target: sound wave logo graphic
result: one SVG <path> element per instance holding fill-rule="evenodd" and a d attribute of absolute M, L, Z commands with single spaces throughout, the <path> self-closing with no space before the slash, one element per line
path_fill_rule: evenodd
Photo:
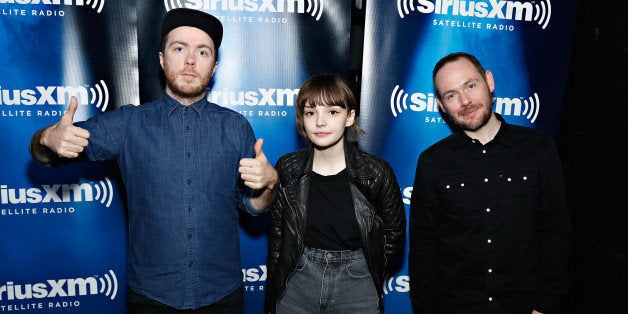
<path fill-rule="evenodd" d="M 449 15 L 453 16 L 462 15 L 458 12 L 465 12 L 464 16 L 480 18 L 494 18 L 510 20 L 516 20 L 535 21 L 544 29 L 548 26 L 552 13 L 551 0 L 532 1 L 523 3 L 518 1 L 498 1 L 492 0 L 488 2 L 455 0 L 447 1 L 437 1 L 434 3 L 428 0 L 397 0 L 396 5 L 398 13 L 402 19 L 412 12 L 417 11 L 421 13 L 429 13 Z M 416 6 L 414 1 L 418 1 Z"/>
<path fill-rule="evenodd" d="M 306 12 L 308 13 L 318 21 L 320 18 L 323 12 L 324 2 L 324 0 L 308 0 L 308 7 L 306 8 Z"/>
<path fill-rule="evenodd" d="M 112 300 L 114 300 L 117 294 L 118 288 L 118 284 L 117 279 L 114 272 L 110 269 L 108 274 L 104 274 L 102 277 L 98 278 L 100 282 L 100 288 L 99 293 L 103 294 L 107 296 Z"/>
<path fill-rule="evenodd" d="M 94 86 L 96 87 L 90 87 L 90 91 L 91 95 L 90 100 L 90 104 L 95 105 L 98 109 L 99 107 L 103 113 L 107 108 L 109 100 L 109 94 L 106 83 L 102 79 L 101 81 Z"/>
<path fill-rule="evenodd" d="M 389 292 L 393 292 L 394 290 L 393 286 L 394 278 L 395 277 L 390 277 L 387 281 L 387 282 L 384 286 L 384 294 L 388 294 Z"/>
<path fill-rule="evenodd" d="M 95 200 L 99 200 L 101 203 L 106 205 L 106 207 L 110 207 L 113 197 L 113 191 L 112 184 L 109 178 L 105 177 L 103 182 L 102 180 L 96 183 L 92 183 L 96 191 L 96 195 L 94 197 Z"/>
<path fill-rule="evenodd" d="M 390 106 L 393 116 L 395 117 L 404 110 L 408 110 L 407 102 L 408 94 L 403 89 L 396 85 L 391 94 L 390 99 Z"/>
<path fill-rule="evenodd" d="M 402 19 L 412 11 L 415 11 L 414 0 L 397 0 L 397 10 L 399 15 Z"/>
<path fill-rule="evenodd" d="M 87 0 L 85 4 L 89 5 L 99 13 L 101 13 L 105 3 L 105 0 L 97 0 L 91 1 L 93 0 Z"/>
<path fill-rule="evenodd" d="M 524 106 L 523 115 L 525 115 L 528 120 L 532 123 L 534 123 L 539 113 L 540 105 L 540 103 L 539 98 L 537 93 L 534 93 L 534 95 L 529 97 L 528 100 L 524 100 L 523 102 Z"/>
<path fill-rule="evenodd" d="M 164 6 L 167 12 L 168 11 L 178 8 L 185 8 L 185 5 L 181 3 L 183 2 L 180 0 L 164 0 Z"/>
<path fill-rule="evenodd" d="M 545 29 L 549 23 L 551 16 L 552 11 L 551 8 L 551 1 L 547 0 L 535 4 L 535 13 L 536 13 L 533 19 L 535 21 L 537 21 L 538 25 L 541 25 L 542 29 Z"/>

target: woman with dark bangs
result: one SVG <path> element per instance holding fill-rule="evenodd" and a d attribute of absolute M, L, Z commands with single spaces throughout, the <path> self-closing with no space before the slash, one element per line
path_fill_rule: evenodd
<path fill-rule="evenodd" d="M 390 261 L 401 252 L 404 246 L 406 225 L 405 210 L 396 177 L 388 162 L 360 150 L 346 139 L 347 130 L 352 127 L 358 135 L 364 133 L 355 121 L 357 103 L 354 94 L 343 78 L 335 74 L 319 74 L 311 77 L 303 84 L 297 97 L 296 123 L 298 131 L 308 141 L 308 147 L 283 155 L 276 164 L 280 180 L 279 196 L 270 211 L 269 253 L 267 266 L 269 274 L 266 287 L 266 308 L 268 313 L 381 313 L 383 284 Z"/>

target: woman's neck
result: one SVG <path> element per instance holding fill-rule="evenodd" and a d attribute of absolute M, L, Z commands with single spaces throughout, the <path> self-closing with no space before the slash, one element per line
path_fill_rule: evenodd
<path fill-rule="evenodd" d="M 345 158 L 344 145 L 342 141 L 341 141 L 335 145 L 321 150 L 315 147 L 314 150 L 313 163 L 312 170 L 317 173 L 323 175 L 333 175 L 338 173 L 346 168 Z"/>

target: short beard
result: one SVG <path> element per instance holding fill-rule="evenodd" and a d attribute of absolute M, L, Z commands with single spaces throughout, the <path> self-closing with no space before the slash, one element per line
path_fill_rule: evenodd
<path fill-rule="evenodd" d="M 165 81 L 167 86 L 170 90 L 174 96 L 183 99 L 194 99 L 199 98 L 206 93 L 206 87 L 209 83 L 210 77 L 202 77 L 201 84 L 198 86 L 193 87 L 189 85 L 185 85 L 186 89 L 180 88 L 176 83 L 177 73 L 171 72 L 166 69 L 164 71 Z"/>
<path fill-rule="evenodd" d="M 197 98 L 202 95 L 205 94 L 205 88 L 196 88 L 192 90 L 186 91 L 180 89 L 175 85 L 168 83 L 167 84 L 173 94 L 174 95 L 180 98 L 188 99 L 192 99 Z"/>
<path fill-rule="evenodd" d="M 492 99 L 489 99 L 488 105 L 484 104 L 483 108 L 487 109 L 482 116 L 480 122 L 477 124 L 470 124 L 458 119 L 448 112 L 445 112 L 449 122 L 455 127 L 464 131 L 475 131 L 487 124 L 491 117 L 493 111 L 492 108 Z"/>

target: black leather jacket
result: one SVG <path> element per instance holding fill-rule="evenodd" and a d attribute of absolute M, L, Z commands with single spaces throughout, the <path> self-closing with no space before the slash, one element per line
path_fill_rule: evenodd
<path fill-rule="evenodd" d="M 381 305 L 383 286 L 389 261 L 403 250 L 406 233 L 406 217 L 400 189 L 394 173 L 388 162 L 357 149 L 353 143 L 345 143 L 346 167 L 357 220 L 360 229 L 362 246 L 372 278 L 377 289 Z M 268 249 L 268 274 L 266 286 L 266 313 L 275 313 L 278 300 L 284 294 L 288 280 L 295 270 L 300 257 L 304 249 L 304 233 L 307 216 L 307 201 L 313 158 L 313 149 L 309 147 L 284 155 L 277 162 L 275 167 L 279 174 L 280 188 L 278 197 L 270 211 L 270 227 Z"/>

